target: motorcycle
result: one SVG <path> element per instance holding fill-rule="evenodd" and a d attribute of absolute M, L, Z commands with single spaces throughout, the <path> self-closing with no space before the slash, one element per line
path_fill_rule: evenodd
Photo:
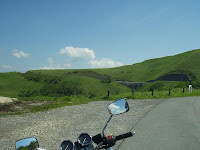
<path fill-rule="evenodd" d="M 109 150 L 113 150 L 113 148 L 112 148 L 116 143 L 116 141 L 121 140 L 132 136 L 136 133 L 134 132 L 129 132 L 121 135 L 115 136 L 113 135 L 105 136 L 104 132 L 106 128 L 113 116 L 114 115 L 116 115 L 124 113 L 129 111 L 129 107 L 128 103 L 125 98 L 121 99 L 120 99 L 108 105 L 108 110 L 110 114 L 110 116 L 103 129 L 102 133 L 96 135 L 92 137 L 87 133 L 84 133 L 80 134 L 80 135 L 75 143 L 69 140 L 64 140 L 60 145 L 60 150 L 97 150 L 102 149 Z M 46 150 L 44 149 L 39 148 L 39 144 L 38 140 L 34 137 L 29 137 L 31 138 L 27 138 L 19 140 L 15 142 L 15 146 L 16 150 Z"/>

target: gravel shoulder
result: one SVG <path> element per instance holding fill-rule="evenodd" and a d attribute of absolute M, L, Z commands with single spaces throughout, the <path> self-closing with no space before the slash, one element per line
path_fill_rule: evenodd
<path fill-rule="evenodd" d="M 77 138 L 81 133 L 86 132 L 92 136 L 97 134 L 101 132 L 105 124 L 109 117 L 107 106 L 112 102 L 108 101 L 98 101 L 96 102 L 92 102 L 88 104 L 79 105 L 73 106 L 68 106 L 44 112 L 40 112 L 32 114 L 31 113 L 20 116 L 12 116 L 0 117 L 0 149 L 5 150 L 13 150 L 15 141 L 22 138 L 29 137 L 36 137 L 38 140 L 41 148 L 44 148 L 48 150 L 52 150 L 59 149 L 60 143 L 64 140 L 69 139 L 75 142 Z M 119 115 L 113 116 L 113 117 L 106 130 L 105 133 L 108 134 L 118 135 L 132 130 L 135 124 L 148 112 L 157 105 L 166 100 L 163 99 L 146 99 L 144 100 L 128 100 L 130 108 L 129 112 Z M 113 149 L 117 148 L 120 143 L 119 141 L 118 144 Z"/>

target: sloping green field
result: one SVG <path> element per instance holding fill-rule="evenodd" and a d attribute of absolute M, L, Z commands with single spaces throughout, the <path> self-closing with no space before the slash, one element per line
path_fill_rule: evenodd
<path fill-rule="evenodd" d="M 200 77 L 200 50 L 194 50 L 173 56 L 169 56 L 155 59 L 147 60 L 141 63 L 113 68 L 103 69 L 82 69 L 60 70 L 34 70 L 23 74 L 14 72 L 8 73 L 0 73 L 0 96 L 7 96 L 14 97 L 18 96 L 21 91 L 24 91 L 30 93 L 34 91 L 39 92 L 43 87 L 43 90 L 48 87 L 57 88 L 64 82 L 68 85 L 67 89 L 68 88 L 72 87 L 78 91 L 78 93 L 90 97 L 106 95 L 107 91 L 110 91 L 113 95 L 128 92 L 131 90 L 122 85 L 115 83 L 114 80 L 121 80 L 139 82 L 143 82 L 156 79 L 159 77 L 169 73 L 180 74 L 180 73 L 185 74 L 192 80 L 199 83 Z M 50 83 L 55 80 L 57 83 Z M 59 91 L 61 89 L 56 89 Z"/>
<path fill-rule="evenodd" d="M 141 63 L 125 66 L 115 68 L 95 70 L 95 71 L 99 73 L 106 74 L 120 80 L 125 80 L 129 81 L 142 82 L 156 79 L 159 77 L 168 73 L 182 73 L 188 75 L 191 80 L 195 80 L 195 79 L 199 80 L 200 74 L 200 50 L 194 50 L 192 51 L 191 51 L 180 54 L 173 56 L 169 56 L 161 58 L 147 60 Z"/>
<path fill-rule="evenodd" d="M 17 97 L 22 94 L 20 93 L 26 93 L 22 96 L 26 95 L 31 96 L 30 92 L 31 93 L 36 91 L 37 92 L 42 90 L 46 90 L 47 95 L 43 95 L 39 94 L 33 96 L 49 96 L 48 93 L 57 92 L 62 91 L 69 89 L 72 94 L 72 90 L 77 91 L 79 92 L 73 92 L 75 93 L 83 95 L 87 97 L 106 96 L 108 91 L 110 91 L 110 94 L 116 95 L 121 93 L 130 92 L 130 89 L 122 85 L 110 80 L 103 80 L 88 77 L 80 76 L 71 76 L 60 78 L 58 79 L 60 79 L 58 83 L 48 83 L 53 79 L 55 79 L 55 74 L 53 77 L 49 76 L 44 76 L 40 75 L 38 76 L 41 76 L 41 80 L 37 80 L 38 74 L 36 73 L 35 72 L 32 76 L 36 75 L 36 77 L 34 78 L 29 78 L 25 77 L 25 74 L 18 73 L 14 72 L 9 72 L 11 73 L 0 73 L 0 96 L 11 97 Z M 66 96 L 61 94 L 56 96 Z M 66 89 L 62 89 L 62 88 L 66 88 Z"/>
<path fill-rule="evenodd" d="M 121 80 L 137 82 L 143 82 L 151 80 L 154 80 L 161 76 L 162 76 L 168 73 L 174 73 L 178 74 L 182 73 L 187 75 L 191 80 L 199 80 L 200 78 L 200 51 L 199 49 L 197 50 L 189 51 L 187 52 L 172 56 L 168 56 L 166 57 L 147 60 L 141 63 L 137 63 L 132 65 L 128 65 L 114 68 L 100 69 L 84 69 L 62 70 L 39 70 L 31 71 L 37 73 L 39 72 L 43 74 L 64 76 L 67 75 L 81 75 L 94 76 L 109 77 L 116 80 Z"/>
<path fill-rule="evenodd" d="M 148 60 L 141 63 L 113 68 L 103 69 L 82 69 L 60 70 L 34 70 L 23 73 L 12 72 L 8 73 L 0 73 L 0 96 L 11 97 L 16 97 L 20 99 L 20 103 L 0 105 L 0 116 L 6 114 L 20 114 L 26 112 L 31 112 L 44 111 L 65 106 L 72 105 L 82 104 L 97 100 L 107 99 L 108 90 L 110 93 L 109 99 L 115 100 L 123 97 L 135 99 L 164 98 L 186 96 L 199 96 L 200 94 L 200 71 L 200 50 L 195 50 L 187 52 L 178 55 Z M 125 86 L 116 83 L 115 80 L 121 80 L 139 82 L 154 80 L 166 74 L 184 74 L 188 76 L 194 88 L 192 95 L 187 91 L 189 81 L 184 82 L 178 81 L 157 81 L 146 84 L 136 91 L 133 94 L 131 90 Z M 30 105 L 30 103 L 38 103 L 38 102 L 42 104 L 38 106 Z M 154 95 L 151 94 L 151 90 L 154 90 Z M 169 89 L 171 89 L 171 95 L 169 95 Z M 183 88 L 185 88 L 185 93 L 183 93 Z"/>
<path fill-rule="evenodd" d="M 12 72 L 8 73 L 0 73 L 0 96 L 11 97 L 16 97 L 21 90 L 25 89 L 29 90 L 33 90 L 41 88 L 42 85 L 40 83 L 36 83 L 32 81 L 28 81 L 23 78 L 20 73 Z"/>

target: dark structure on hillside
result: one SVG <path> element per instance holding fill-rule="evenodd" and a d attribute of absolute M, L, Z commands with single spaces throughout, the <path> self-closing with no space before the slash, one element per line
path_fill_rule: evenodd
<path fill-rule="evenodd" d="M 168 74 L 164 75 L 160 77 L 155 80 L 151 80 L 147 82 L 161 81 L 190 81 L 190 80 L 187 75 L 183 74 Z"/>
<path fill-rule="evenodd" d="M 155 80 L 151 80 L 146 82 L 136 82 L 120 81 L 116 81 L 116 82 L 126 86 L 132 89 L 137 89 L 144 85 L 145 84 L 150 82 L 159 81 L 191 81 L 188 77 L 187 75 L 183 74 L 166 74 L 160 77 Z"/>

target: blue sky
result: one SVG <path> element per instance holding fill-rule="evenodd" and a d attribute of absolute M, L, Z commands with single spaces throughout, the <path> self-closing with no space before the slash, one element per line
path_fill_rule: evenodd
<path fill-rule="evenodd" d="M 123 1 L 119 0 L 77 0 L 75 1 L 63 0 L 2 0 L 0 2 L 0 72 L 6 72 L 15 71 L 24 72 L 28 70 L 39 69 L 52 69 L 107 68 L 125 65 L 129 65 L 149 59 L 173 55 L 187 51 L 200 48 L 200 42 L 199 38 L 200 32 L 200 1 L 188 0 L 170 0 L 166 1 L 158 0 L 127 0 Z"/>

